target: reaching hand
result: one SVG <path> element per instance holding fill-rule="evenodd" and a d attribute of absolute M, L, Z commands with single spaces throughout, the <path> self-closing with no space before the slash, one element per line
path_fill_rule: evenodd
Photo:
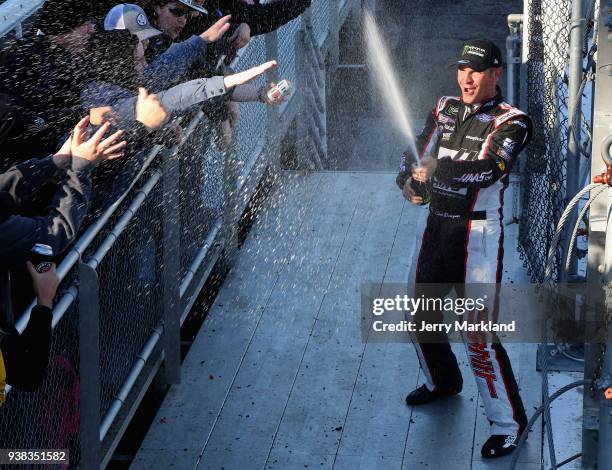
<path fill-rule="evenodd" d="M 231 19 L 231 15 L 226 15 L 219 20 L 215 23 L 208 29 L 204 32 L 199 35 L 205 41 L 209 43 L 218 41 L 229 30 L 230 26 L 229 20 Z"/>
<path fill-rule="evenodd" d="M 241 23 L 230 38 L 229 40 L 231 44 L 232 50 L 236 51 L 246 46 L 249 42 L 251 38 L 251 29 L 247 23 Z"/>
<path fill-rule="evenodd" d="M 277 62 L 273 60 L 252 68 L 245 71 L 224 77 L 224 82 L 226 89 L 233 88 L 233 87 L 247 83 L 261 75 L 262 75 L 268 70 L 276 66 Z"/>
<path fill-rule="evenodd" d="M 71 141 L 71 151 L 73 157 L 79 157 L 88 161 L 94 164 L 107 159 L 115 159 L 123 156 L 124 152 L 123 150 L 128 143 L 125 141 L 115 143 L 125 132 L 120 130 L 103 140 L 110 127 L 110 123 L 106 123 L 97 130 L 92 137 L 86 140 L 87 127 L 89 123 L 89 115 L 80 121 L 74 129 Z"/>
<path fill-rule="evenodd" d="M 150 130 L 155 130 L 161 128 L 165 123 L 168 117 L 168 113 L 167 112 L 155 94 L 149 94 L 145 88 L 139 88 L 139 94 L 137 102 L 135 115 L 137 120 Z"/>
<path fill-rule="evenodd" d="M 32 263 L 28 261 L 27 264 L 27 268 L 32 279 L 34 291 L 37 297 L 37 301 L 38 305 L 47 307 L 51 309 L 53 306 L 53 301 L 60 281 L 55 268 L 55 264 L 52 263 L 52 268 L 43 273 L 38 273 Z"/>

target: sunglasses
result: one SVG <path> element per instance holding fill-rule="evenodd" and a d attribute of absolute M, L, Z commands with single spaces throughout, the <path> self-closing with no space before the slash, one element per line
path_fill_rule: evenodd
<path fill-rule="evenodd" d="M 184 10 L 180 8 L 176 7 L 172 7 L 167 10 L 172 14 L 177 17 L 181 17 L 189 15 L 192 12 L 189 10 Z"/>

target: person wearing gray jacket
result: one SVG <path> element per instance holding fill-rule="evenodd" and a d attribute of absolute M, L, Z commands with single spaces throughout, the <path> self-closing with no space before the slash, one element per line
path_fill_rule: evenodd
<path fill-rule="evenodd" d="M 145 85 L 144 73 L 149 66 L 145 58 L 147 40 L 141 40 L 139 36 L 142 25 L 128 23 L 126 18 L 125 29 L 97 32 L 92 38 L 89 49 L 92 59 L 91 81 L 84 86 L 81 92 L 81 107 L 85 109 L 108 106 L 112 107 L 112 115 L 119 124 L 127 126 L 135 120 L 134 112 L 138 89 Z M 276 61 L 270 61 L 263 64 L 232 75 L 197 79 L 182 83 L 157 94 L 158 99 L 170 115 L 175 115 L 185 111 L 194 105 L 225 94 L 229 89 L 248 82 L 261 75 L 276 65 Z"/>

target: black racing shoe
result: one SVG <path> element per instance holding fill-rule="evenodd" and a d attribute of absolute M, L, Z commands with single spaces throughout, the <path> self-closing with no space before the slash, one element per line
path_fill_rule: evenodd
<path fill-rule="evenodd" d="M 484 458 L 496 458 L 504 456 L 510 453 L 516 449 L 519 439 L 519 435 L 513 434 L 515 435 L 492 435 L 486 442 L 481 449 L 481 453 Z"/>
<path fill-rule="evenodd" d="M 457 388 L 450 391 L 445 391 L 441 392 L 436 390 L 431 391 L 425 386 L 427 385 L 423 385 L 414 390 L 406 396 L 406 402 L 408 406 L 412 406 L 425 404 L 436 400 L 443 397 L 453 396 L 461 392 L 462 387 L 461 386 Z"/>

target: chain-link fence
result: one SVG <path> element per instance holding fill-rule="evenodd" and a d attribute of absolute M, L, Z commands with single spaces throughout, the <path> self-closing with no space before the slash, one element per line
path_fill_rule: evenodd
<path fill-rule="evenodd" d="M 288 127 L 281 122 L 308 111 L 311 101 L 301 98 L 306 91 L 312 96 L 318 84 L 310 78 L 315 72 L 300 76 L 309 62 L 299 56 L 307 53 L 299 32 L 308 27 L 317 30 L 317 36 L 338 38 L 338 31 L 331 31 L 330 6 L 328 0 L 313 1 L 312 17 L 295 20 L 269 36 L 254 38 L 235 66 L 239 71 L 273 58 L 279 61 L 278 76 L 295 82 L 297 90 L 286 105 L 272 109 L 260 103 L 241 104 L 241 118 L 232 148 L 221 153 L 214 139 L 218 123 L 210 122 L 199 109 L 182 120 L 187 139 L 177 150 L 154 147 L 130 158 L 130 162 L 109 162 L 94 182 L 94 187 L 111 187 L 112 197 L 94 193 L 86 229 L 57 270 L 64 278 L 60 290 L 60 300 L 54 308 L 54 330 L 48 373 L 43 385 L 34 394 L 11 389 L 5 406 L 0 409 L 0 448 L 43 449 L 69 449 L 71 468 L 93 468 L 109 458 L 132 402 L 141 399 L 146 368 L 161 363 L 162 351 L 166 357 L 165 369 L 180 369 L 180 363 L 168 363 L 171 354 L 163 348 L 169 344 L 180 345 L 180 336 L 165 327 L 171 319 L 183 319 L 221 251 L 231 252 L 238 245 L 230 225 L 236 223 L 260 181 L 262 173 L 249 170 L 271 164 L 278 155 L 281 141 Z M 346 0 L 342 8 L 349 8 L 354 1 Z M 328 51 L 318 50 L 324 58 Z"/>
<path fill-rule="evenodd" d="M 179 188 L 181 222 L 180 249 L 181 265 L 180 278 L 184 278 L 191 263 L 201 248 L 214 224 L 223 216 L 224 185 L 223 180 L 223 156 L 212 141 L 216 133 L 214 126 L 211 122 L 208 126 L 201 125 L 197 127 L 185 143 L 183 152 L 179 161 Z"/>
<path fill-rule="evenodd" d="M 330 3 L 334 4 L 333 0 L 313 0 L 312 17 L 312 25 L 314 34 L 319 46 L 325 40 L 326 34 L 329 30 L 331 17 L 330 13 Z"/>
<path fill-rule="evenodd" d="M 78 303 L 76 301 L 69 309 L 57 327 L 52 338 L 47 374 L 41 386 L 36 392 L 30 393 L 11 391 L 7 400 L 0 413 L 0 446 L 4 449 L 68 449 L 71 461 L 79 462 L 79 411 L 80 381 L 78 372 L 79 356 L 79 337 L 78 333 L 79 317 Z"/>
<path fill-rule="evenodd" d="M 570 23 L 572 3 L 564 0 L 529 0 L 523 24 L 528 33 L 527 47 L 526 82 L 526 110 L 534 122 L 534 132 L 532 140 L 526 151 L 525 162 L 522 172 L 522 207 L 519 237 L 519 252 L 534 283 L 543 281 L 548 252 L 557 224 L 567 202 L 567 161 L 569 122 L 568 115 L 568 76 Z M 552 281 L 558 280 L 562 246 L 560 243 L 553 272 Z"/>

